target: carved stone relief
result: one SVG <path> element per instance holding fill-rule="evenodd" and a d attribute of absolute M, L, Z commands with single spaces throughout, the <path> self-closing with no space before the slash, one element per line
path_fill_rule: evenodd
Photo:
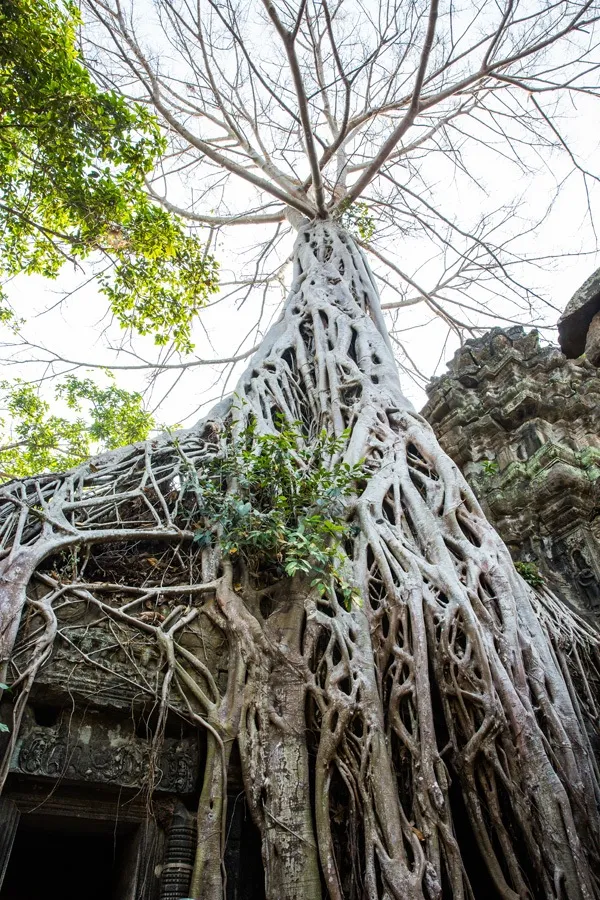
<path fill-rule="evenodd" d="M 64 710 L 55 725 L 41 726 L 35 723 L 32 714 L 24 722 L 11 765 L 11 772 L 34 776 L 41 776 L 75 782 L 91 782 L 139 788 L 150 787 L 149 779 L 153 778 L 155 790 L 185 795 L 194 791 L 198 775 L 199 749 L 195 738 L 165 738 L 155 763 L 151 766 L 151 742 L 137 736 L 129 723 L 112 721 L 94 712 L 71 714 L 71 710 Z"/>

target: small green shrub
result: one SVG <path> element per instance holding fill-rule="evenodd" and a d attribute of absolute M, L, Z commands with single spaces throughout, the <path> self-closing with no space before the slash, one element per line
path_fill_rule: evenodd
<path fill-rule="evenodd" d="M 538 587 L 544 584 L 544 580 L 534 562 L 517 562 L 514 567 L 524 580 L 534 587 Z"/>
<path fill-rule="evenodd" d="M 486 477 L 490 477 L 498 473 L 499 469 L 499 465 L 497 461 L 493 460 L 489 460 L 485 459 L 480 461 L 480 464 L 482 468 L 482 472 Z"/>
<path fill-rule="evenodd" d="M 218 541 L 225 556 L 243 559 L 251 574 L 268 572 L 275 578 L 303 573 L 314 576 L 311 584 L 325 591 L 333 579 L 347 606 L 353 599 L 353 591 L 339 570 L 344 557 L 341 548 L 342 539 L 351 533 L 352 526 L 346 521 L 344 498 L 352 494 L 357 480 L 365 477 L 362 463 L 352 466 L 338 459 L 349 435 L 331 437 L 324 431 L 307 446 L 301 438 L 300 425 L 279 422 L 280 431 L 274 434 L 257 434 L 254 425 L 249 425 L 241 435 L 225 435 L 226 455 L 213 458 L 198 471 L 189 466 L 185 472 L 186 488 L 196 496 L 192 522 L 196 527 L 194 541 L 200 547 L 212 546 Z"/>

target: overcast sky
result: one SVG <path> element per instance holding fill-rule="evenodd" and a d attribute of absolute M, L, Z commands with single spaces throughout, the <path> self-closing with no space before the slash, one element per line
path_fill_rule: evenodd
<path fill-rule="evenodd" d="M 59 279 L 50 283 L 39 277 L 18 277 L 9 284 L 6 291 L 19 316 L 26 320 L 21 332 L 29 342 L 51 352 L 18 348 L 8 330 L 0 334 L 6 345 L 1 376 L 5 378 L 47 379 L 54 373 L 73 369 L 70 363 L 50 365 L 36 361 L 56 353 L 75 363 L 128 367 L 115 371 L 122 386 L 143 391 L 159 422 L 191 424 L 206 406 L 234 387 L 238 369 L 195 365 L 198 358 L 209 360 L 227 357 L 253 345 L 272 320 L 282 299 L 282 285 L 276 285 L 265 297 L 263 289 L 223 299 L 217 296 L 202 314 L 194 330 L 196 348 L 185 370 L 172 369 L 153 383 L 151 366 L 160 354 L 150 338 L 130 338 L 111 322 L 105 299 L 95 291 L 93 282 L 65 299 L 90 274 L 65 266 Z M 472 147 L 466 158 L 472 181 L 458 183 L 438 158 L 422 162 L 422 179 L 434 182 L 447 214 L 467 224 L 476 218 L 483 203 L 491 209 L 520 200 L 520 213 L 504 225 L 504 235 L 521 231 L 536 222 L 536 227 L 517 244 L 522 254 L 546 257 L 542 267 L 525 267 L 521 274 L 528 284 L 543 295 L 547 303 L 536 302 L 533 317 L 546 328 L 543 338 L 556 341 L 555 323 L 571 295 L 600 262 L 595 253 L 598 244 L 587 204 L 598 214 L 599 194 L 593 182 L 585 192 L 582 176 L 572 172 L 568 156 L 557 152 L 538 160 L 534 151 L 523 149 L 532 173 L 524 176 L 511 161 L 503 161 L 480 145 Z M 426 377 L 441 373 L 457 346 L 457 339 L 419 304 L 400 311 L 394 325 L 413 363 Z M 567 110 L 563 129 L 584 166 L 598 170 L 600 129 L 597 100 L 582 98 Z M 252 271 L 253 247 L 265 238 L 266 230 L 237 227 L 222 233 L 215 249 L 224 283 Z M 435 284 L 442 267 L 431 246 L 405 235 L 386 233 L 384 244 L 425 289 Z M 419 409 L 426 398 L 421 386 L 405 373 L 401 375 L 404 392 Z M 532 313 L 517 313 L 509 301 L 496 307 L 496 313 L 530 324 Z M 278 253 L 282 264 L 291 251 L 292 237 L 281 242 Z M 381 284 L 382 302 L 395 296 Z M 476 325 L 482 320 L 469 312 L 465 316 Z M 41 390 L 51 392 L 51 381 L 44 381 Z M 284 281 L 289 285 L 291 269 L 288 265 Z M 259 329 L 248 335 L 259 317 Z M 546 216 L 550 199 L 553 207 Z"/>

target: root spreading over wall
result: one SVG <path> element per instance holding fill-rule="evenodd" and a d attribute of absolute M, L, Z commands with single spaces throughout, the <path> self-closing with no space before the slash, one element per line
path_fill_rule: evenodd
<path fill-rule="evenodd" d="M 350 236 L 331 222 L 304 226 L 297 237 L 294 282 L 281 319 L 271 330 L 231 399 L 189 431 L 103 456 L 71 472 L 13 483 L 0 492 L 2 658 L 16 698 L 10 744 L 17 740 L 19 719 L 39 670 L 60 645 L 75 649 L 83 663 L 116 672 L 157 705 L 159 725 L 174 708 L 206 732 L 207 749 L 198 814 L 198 846 L 189 897 L 216 900 L 223 898 L 222 858 L 229 757 L 238 742 L 247 801 L 261 835 L 267 897 L 276 900 L 398 900 L 483 897 L 586 900 L 600 896 L 597 878 L 600 784 L 588 736 L 595 709 L 585 658 L 596 654 L 594 634 L 548 595 L 536 594 L 516 573 L 507 552 L 460 473 L 439 447 L 430 428 L 403 398 L 370 271 Z M 346 603 L 334 578 L 325 592 L 307 577 L 284 578 L 249 570 L 233 555 L 194 542 L 196 513 L 186 474 L 227 451 L 251 420 L 257 433 L 276 433 L 284 422 L 299 423 L 299 440 L 309 444 L 321 430 L 344 437 L 338 455 L 352 466 L 364 459 L 365 477 L 345 503 L 344 576 L 355 588 L 355 600 Z M 112 636 L 110 654 L 90 651 L 93 630 Z M 1 772 L 6 779 L 11 746 Z"/>

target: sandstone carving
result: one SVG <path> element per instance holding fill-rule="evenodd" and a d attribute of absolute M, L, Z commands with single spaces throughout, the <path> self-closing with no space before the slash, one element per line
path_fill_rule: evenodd
<path fill-rule="evenodd" d="M 458 464 L 516 560 L 527 565 L 530 576 L 536 572 L 566 602 L 580 611 L 600 614 L 600 376 L 587 357 L 568 361 L 556 346 L 540 346 L 538 333 L 516 328 L 494 329 L 479 339 L 469 341 L 455 355 L 446 374 L 430 382 L 428 403 L 422 412 L 431 423 L 443 448 Z M 600 292 L 600 271 L 596 285 Z"/>

